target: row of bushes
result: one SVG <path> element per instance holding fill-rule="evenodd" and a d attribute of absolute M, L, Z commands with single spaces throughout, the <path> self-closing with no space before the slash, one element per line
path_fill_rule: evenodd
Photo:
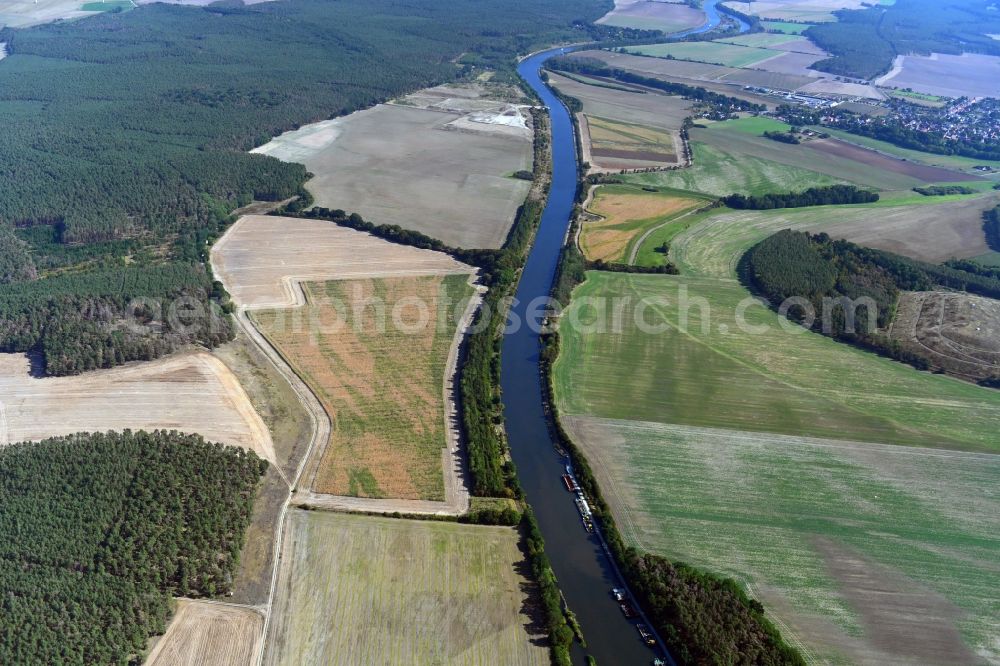
<path fill-rule="evenodd" d="M 826 205 L 839 205 L 877 202 L 880 198 L 878 193 L 851 185 L 833 185 L 824 187 L 814 187 L 801 192 L 775 193 L 748 196 L 741 194 L 732 194 L 721 199 L 725 205 L 733 209 L 765 210 Z"/>

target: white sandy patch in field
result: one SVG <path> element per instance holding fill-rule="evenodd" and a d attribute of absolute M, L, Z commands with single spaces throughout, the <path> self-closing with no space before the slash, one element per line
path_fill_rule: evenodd
<path fill-rule="evenodd" d="M 421 232 L 459 248 L 500 248 L 518 210 L 530 188 L 530 182 L 511 177 L 514 172 L 531 169 L 532 144 L 526 109 L 505 101 L 468 98 L 440 88 L 424 90 L 391 104 L 382 104 L 344 117 L 307 126 L 282 135 L 256 150 L 284 160 L 302 163 L 314 176 L 306 185 L 318 206 L 356 212 L 372 223 L 396 225 Z M 449 109 L 456 106 L 464 107 L 460 112 Z"/>
<path fill-rule="evenodd" d="M 897 57 L 892 70 L 876 82 L 880 85 L 899 88 L 909 88 L 918 92 L 949 97 L 980 97 L 985 96 L 996 97 L 1000 95 L 1000 57 L 968 53 L 959 55 L 933 53 L 929 56 L 910 55 Z"/>
<path fill-rule="evenodd" d="M 7 55 L 6 43 L 0 42 L 0 60 L 4 59 Z"/>
<path fill-rule="evenodd" d="M 23 441 L 33 441 L 80 432 L 101 432 L 111 430 L 173 430 L 201 435 L 207 440 L 251 450 L 274 464 L 275 460 L 273 444 L 268 430 L 235 377 L 221 361 L 204 351 L 177 355 L 151 362 L 88 373 L 78 377 L 31 377 L 29 360 L 24 354 L 0 354 L 0 445 Z"/>
<path fill-rule="evenodd" d="M 264 154 L 288 162 L 301 162 L 316 152 L 332 144 L 341 134 L 340 127 L 349 116 L 319 122 L 307 125 L 299 129 L 282 134 L 280 138 L 275 139 L 250 151 L 252 153 Z"/>
<path fill-rule="evenodd" d="M 862 84 L 843 82 L 839 82 L 831 79 L 823 78 L 799 88 L 797 92 L 809 94 L 832 94 L 878 100 L 886 99 L 885 97 L 875 86 Z"/>
<path fill-rule="evenodd" d="M 368 234 L 325 221 L 249 214 L 237 221 L 211 250 L 212 266 L 237 305 L 257 308 L 294 306 L 302 302 L 301 290 L 295 283 L 301 281 L 322 281 L 368 277 L 390 277 L 473 272 L 471 268 L 446 254 L 392 243 Z"/>

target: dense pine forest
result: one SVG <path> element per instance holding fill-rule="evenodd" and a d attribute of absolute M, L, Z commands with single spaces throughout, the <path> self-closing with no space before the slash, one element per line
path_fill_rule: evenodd
<path fill-rule="evenodd" d="M 0 589 L 4 589 L 0 619 L 0 663 L 84 663 L 125 664 L 143 654 L 148 637 L 165 630 L 172 595 L 196 596 L 222 594 L 230 588 L 252 510 L 257 484 L 267 464 L 250 452 L 206 442 L 199 437 L 159 431 L 83 434 L 0 448 L 0 545 Z"/>
<path fill-rule="evenodd" d="M 515 55 L 551 41 L 616 37 L 616 29 L 587 26 L 611 6 L 610 0 L 473 0 L 455 5 L 428 0 L 295 0 L 242 7 L 184 7 L 159 4 L 28 29 L 0 31 L 9 55 L 0 65 L 0 115 L 5 119 L 0 141 L 0 285 L 16 294 L 0 301 L 0 350 L 34 349 L 42 354 L 47 372 L 65 374 L 165 353 L 181 342 L 211 344 L 228 338 L 226 333 L 206 332 L 210 322 L 165 341 L 152 339 L 163 322 L 140 333 L 121 333 L 125 291 L 115 287 L 136 273 L 155 272 L 145 296 L 170 298 L 184 295 L 206 305 L 221 298 L 208 275 L 190 264 L 204 262 L 208 245 L 228 223 L 230 210 L 254 200 L 279 200 L 298 194 L 307 176 L 304 167 L 245 152 L 284 130 L 357 110 L 417 88 L 449 81 L 485 66 L 509 68 Z"/>

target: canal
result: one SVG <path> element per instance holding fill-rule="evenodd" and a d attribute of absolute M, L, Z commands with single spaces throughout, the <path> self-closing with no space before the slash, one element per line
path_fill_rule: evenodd
<path fill-rule="evenodd" d="M 573 662 L 583 664 L 585 652 L 594 656 L 600 666 L 650 664 L 655 656 L 667 658 L 663 652 L 654 652 L 641 643 L 634 621 L 625 618 L 610 595 L 610 588 L 623 586 L 597 535 L 586 532 L 573 498 L 560 481 L 566 462 L 553 445 L 543 407 L 539 357 L 540 347 L 537 299 L 546 297 L 550 292 L 563 241 L 569 226 L 577 184 L 577 157 L 573 126 L 567 110 L 538 75 L 545 60 L 565 50 L 555 49 L 530 56 L 520 63 L 517 73 L 533 88 L 548 109 L 551 120 L 553 172 L 549 196 L 534 243 L 521 277 L 502 348 L 502 384 L 506 432 L 521 484 L 534 511 L 546 543 L 546 550 L 569 608 L 576 614 L 588 644 L 586 651 L 576 647 Z M 705 0 L 706 24 L 676 36 L 708 31 L 720 21 L 715 4 L 720 0 Z M 741 32 L 749 28 L 741 23 Z"/>

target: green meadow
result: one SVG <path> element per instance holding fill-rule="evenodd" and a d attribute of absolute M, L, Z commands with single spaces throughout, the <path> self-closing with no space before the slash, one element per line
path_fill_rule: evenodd
<path fill-rule="evenodd" d="M 995 554 L 1000 548 L 1000 505 L 990 489 L 1000 483 L 1000 457 L 871 444 L 847 444 L 825 440 L 584 417 L 567 419 L 568 427 L 595 466 L 628 543 L 736 578 L 769 607 L 789 639 L 814 663 L 883 663 L 891 661 L 865 642 L 869 622 L 884 622 L 885 610 L 911 614 L 915 621 L 929 625 L 915 631 L 946 633 L 952 621 L 971 648 L 989 650 L 997 630 L 995 589 L 1000 589 L 1000 570 L 995 565 Z M 831 558 L 846 553 L 863 562 L 862 569 L 880 577 L 878 589 L 888 608 L 859 607 L 850 599 L 851 581 L 831 574 Z M 958 608 L 954 618 L 926 612 L 936 595 Z"/>
<path fill-rule="evenodd" d="M 798 23 L 778 21 L 764 21 L 762 23 L 765 29 L 771 31 L 775 31 L 786 34 L 796 35 L 800 35 L 805 32 L 808 28 L 813 27 L 813 24 Z"/>
<path fill-rule="evenodd" d="M 842 180 L 799 166 L 794 166 L 767 159 L 729 150 L 721 145 L 712 145 L 694 139 L 691 144 L 694 158 L 691 168 L 650 173 L 630 174 L 621 177 L 627 182 L 636 184 L 687 190 L 715 196 L 723 196 L 737 192 L 752 194 L 795 191 L 814 186 L 837 184 Z"/>

